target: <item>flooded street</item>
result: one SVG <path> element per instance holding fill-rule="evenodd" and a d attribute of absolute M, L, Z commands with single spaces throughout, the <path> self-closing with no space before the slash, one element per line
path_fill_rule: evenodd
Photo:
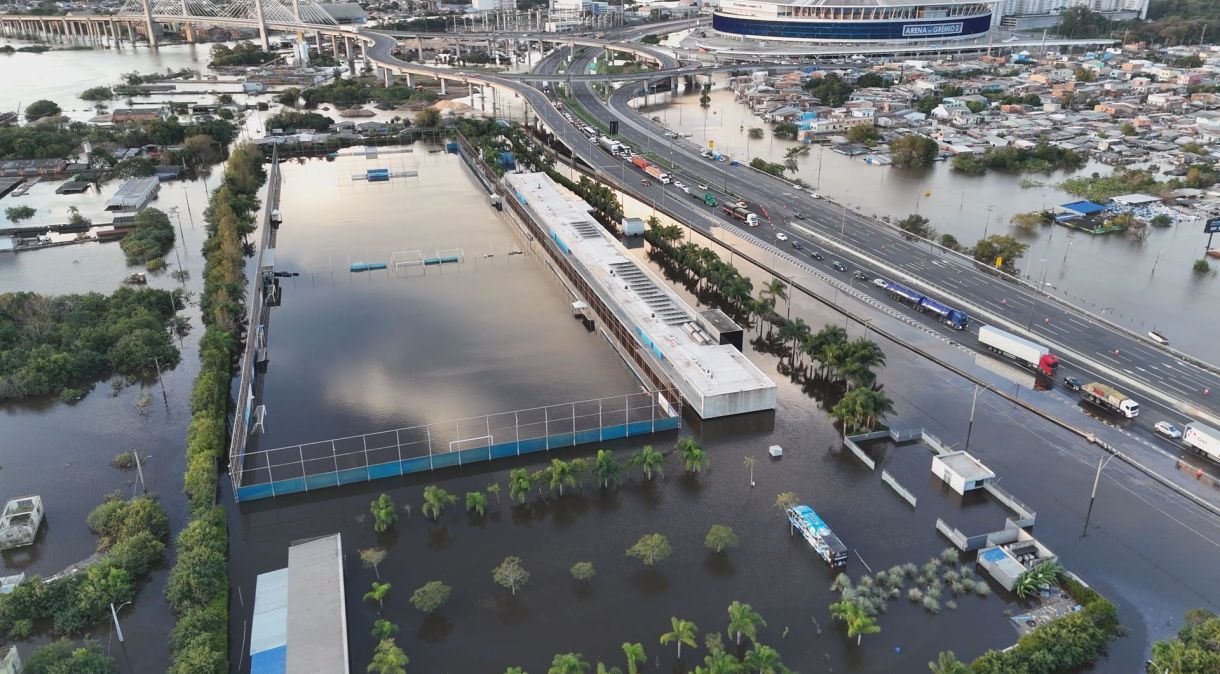
<path fill-rule="evenodd" d="M 1168 229 L 1153 228 L 1142 244 L 1122 234 L 1094 236 L 1060 227 L 1045 226 L 1029 235 L 1008 224 L 1013 215 L 1079 200 L 1055 187 L 1071 175 L 1108 174 L 1113 168 L 1092 161 L 1075 173 L 1013 175 L 994 171 L 978 177 L 953 171 L 948 161 L 914 169 L 869 165 L 861 157 L 852 158 L 815 145 L 797 159 L 799 177 L 811 185 L 811 189 L 863 213 L 897 220 L 916 212 L 928 218 L 939 234 L 951 234 L 967 247 L 985 235 L 1008 233 L 1031 246 L 1018 265 L 1037 284 L 1045 273 L 1049 291 L 1141 334 L 1155 328 L 1168 334 L 1174 346 L 1212 362 L 1220 361 L 1220 350 L 1210 336 L 1220 327 L 1220 316 L 1199 308 L 1220 304 L 1220 284 L 1215 277 L 1201 277 L 1191 271 L 1191 263 L 1201 257 L 1206 244 L 1202 220 L 1184 222 Z M 709 109 L 700 107 L 697 94 L 652 94 L 643 113 L 682 134 L 690 134 L 688 141 L 705 148 L 710 140 L 720 152 L 745 161 L 757 157 L 782 164 L 788 149 L 802 144 L 773 138 L 768 124 L 756 116 L 727 89 L 727 75 L 715 78 Z M 764 128 L 766 136 L 760 140 L 748 139 L 749 128 Z M 719 163 L 720 171 L 744 171 L 748 168 Z M 1023 178 L 1040 184 L 1025 190 L 1020 187 Z M 665 157 L 665 147 L 652 147 L 651 151 Z"/>

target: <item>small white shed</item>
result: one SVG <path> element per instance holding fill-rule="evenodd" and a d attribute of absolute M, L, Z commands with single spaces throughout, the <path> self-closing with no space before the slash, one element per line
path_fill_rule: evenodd
<path fill-rule="evenodd" d="M 958 451 L 939 455 L 933 457 L 932 466 L 932 472 L 939 477 L 958 493 L 964 495 L 965 492 L 981 488 L 987 483 L 995 479 L 995 473 L 965 451 Z"/>

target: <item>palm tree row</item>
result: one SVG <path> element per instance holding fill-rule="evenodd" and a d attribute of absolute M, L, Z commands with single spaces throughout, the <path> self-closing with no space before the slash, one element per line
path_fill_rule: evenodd
<path fill-rule="evenodd" d="M 753 286 L 752 281 L 739 273 L 736 268 L 720 259 L 713 250 L 690 242 L 678 244 L 683 235 L 681 227 L 674 225 L 665 226 L 650 220 L 650 227 L 645 234 L 646 240 L 663 252 L 687 275 L 689 281 L 695 284 L 696 291 L 710 291 L 721 297 L 729 308 L 740 314 L 754 314 Z"/>
<path fill-rule="evenodd" d="M 668 455 L 654 449 L 651 445 L 646 445 L 625 461 L 619 461 L 611 450 L 600 449 L 595 457 L 581 457 L 567 461 L 553 458 L 550 465 L 531 472 L 523 468 L 510 471 L 508 489 L 509 497 L 521 504 L 526 503 L 532 491 L 537 490 L 540 497 L 545 496 L 544 489 L 555 491 L 561 497 L 566 489 L 581 489 L 592 481 L 598 488 L 607 489 L 624 481 L 629 470 L 640 470 L 648 481 L 663 475 Z M 698 474 L 709 465 L 710 461 L 706 453 L 692 437 L 686 436 L 677 442 L 672 453 L 681 459 L 684 470 L 689 474 Z"/>
<path fill-rule="evenodd" d="M 735 601 L 728 607 L 729 621 L 727 632 L 739 646 L 743 635 L 754 643 L 740 659 L 725 650 L 720 633 L 713 632 L 705 635 L 704 643 L 709 653 L 703 658 L 703 664 L 694 666 L 693 674 L 790 674 L 791 670 L 784 666 L 778 652 L 772 647 L 759 643 L 756 636 L 758 627 L 767 625 L 764 620 L 746 604 Z M 596 669 L 578 653 L 556 654 L 546 674 L 586 674 L 592 670 L 599 674 L 622 674 L 622 669 L 597 662 Z M 673 616 L 669 630 L 661 635 L 659 641 L 661 645 L 676 644 L 678 658 L 682 659 L 682 647 L 697 648 L 698 627 L 691 621 Z M 622 644 L 627 674 L 639 674 L 641 665 L 648 661 L 642 644 L 626 642 Z M 504 674 L 527 674 L 521 667 L 509 667 Z"/>

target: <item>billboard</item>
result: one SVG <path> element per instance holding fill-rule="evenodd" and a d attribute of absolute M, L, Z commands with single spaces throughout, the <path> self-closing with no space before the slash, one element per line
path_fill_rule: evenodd
<path fill-rule="evenodd" d="M 1205 222 L 1204 232 L 1209 234 L 1220 233 L 1220 218 L 1212 218 Z"/>
<path fill-rule="evenodd" d="M 902 32 L 903 37 L 926 37 L 944 35 L 956 35 L 962 33 L 963 27 L 963 23 L 958 22 L 954 23 L 924 24 L 915 24 L 903 25 Z"/>

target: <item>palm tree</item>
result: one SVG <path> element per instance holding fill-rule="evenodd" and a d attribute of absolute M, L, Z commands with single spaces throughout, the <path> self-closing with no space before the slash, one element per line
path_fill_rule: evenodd
<path fill-rule="evenodd" d="M 509 482 L 510 487 L 509 492 L 512 499 L 517 500 L 520 504 L 525 504 L 529 491 L 533 488 L 533 483 L 528 471 L 523 468 L 510 471 Z"/>
<path fill-rule="evenodd" d="M 379 606 L 379 612 L 383 607 L 383 600 L 385 596 L 391 588 L 391 583 L 382 583 L 374 581 L 371 586 L 371 590 L 363 595 L 363 600 L 366 601 L 374 600 L 378 602 Z"/>
<path fill-rule="evenodd" d="M 778 494 L 774 505 L 780 513 L 786 516 L 787 511 L 799 504 L 800 500 L 794 492 L 783 492 Z M 790 537 L 793 533 L 793 525 L 790 518 Z"/>
<path fill-rule="evenodd" d="M 881 391 L 876 391 L 870 388 L 858 388 L 850 391 L 831 409 L 831 414 L 843 424 L 845 435 L 849 430 L 862 429 L 870 429 L 893 411 L 893 401 Z"/>
<path fill-rule="evenodd" d="M 788 300 L 787 289 L 787 285 L 784 281 L 777 279 L 773 279 L 765 284 L 763 289 L 760 294 L 765 295 L 776 300 L 780 299 L 784 300 Z"/>
<path fill-rule="evenodd" d="M 762 328 L 764 323 L 770 324 L 775 315 L 775 310 L 776 302 L 774 298 L 765 296 L 760 293 L 759 297 L 751 302 L 750 307 L 751 311 L 756 318 L 758 329 L 758 336 L 762 337 Z"/>
<path fill-rule="evenodd" d="M 584 661 L 581 654 L 568 652 L 570 653 L 558 654 L 554 656 L 551 666 L 548 670 L 548 674 L 582 674 L 588 670 L 591 666 L 588 662 Z"/>
<path fill-rule="evenodd" d="M 493 495 L 495 498 L 498 505 L 500 501 L 499 496 L 501 491 L 501 487 L 500 483 L 496 482 L 488 485 L 485 489 L 487 493 Z"/>
<path fill-rule="evenodd" d="M 664 455 L 652 448 L 651 445 L 645 445 L 642 449 L 633 456 L 631 460 L 633 466 L 643 469 L 648 480 L 652 480 L 654 470 L 663 477 Z"/>
<path fill-rule="evenodd" d="M 553 490 L 557 486 L 561 497 L 563 493 L 564 484 L 574 487 L 576 486 L 576 480 L 573 469 L 572 464 L 558 459 L 553 459 L 550 471 L 550 486 Z"/>
<path fill-rule="evenodd" d="M 371 631 L 373 638 L 379 641 L 393 637 L 398 631 L 398 627 L 390 621 L 383 619 L 377 619 Z"/>
<path fill-rule="evenodd" d="M 424 504 L 421 508 L 421 512 L 427 517 L 431 517 L 434 521 L 438 520 L 447 505 L 456 503 L 457 497 L 438 487 L 431 485 L 426 487 L 423 493 Z"/>
<path fill-rule="evenodd" d="M 698 631 L 695 623 L 674 617 L 671 617 L 671 622 L 672 630 L 664 634 L 659 638 L 662 645 L 677 641 L 678 658 L 681 659 L 681 646 L 684 643 L 693 648 L 697 646 L 696 638 Z"/>
<path fill-rule="evenodd" d="M 486 512 L 487 502 L 486 496 L 481 492 L 468 492 L 465 497 L 466 510 L 469 512 L 476 512 L 480 517 L 484 516 Z"/>
<path fill-rule="evenodd" d="M 639 674 L 638 666 L 647 660 L 642 644 L 638 643 L 624 642 L 622 645 L 622 649 L 626 658 L 628 670 L 628 674 Z"/>
<path fill-rule="evenodd" d="M 970 667 L 958 660 L 952 651 L 941 651 L 938 656 L 938 661 L 935 663 L 929 663 L 929 668 L 933 674 L 970 674 Z"/>
<path fill-rule="evenodd" d="M 752 288 L 752 283 L 747 279 L 739 276 L 730 280 L 725 286 L 723 290 L 723 294 L 726 300 L 739 309 L 745 308 L 747 300 L 751 298 Z"/>
<path fill-rule="evenodd" d="M 743 634 L 752 641 L 757 641 L 757 630 L 759 626 L 765 627 L 766 623 L 758 613 L 754 611 L 750 605 L 734 600 L 727 609 L 729 617 L 728 631 L 731 636 L 735 634 L 735 644 L 740 645 Z"/>
<path fill-rule="evenodd" d="M 849 384 L 854 384 L 859 387 L 871 386 L 876 378 L 873 367 L 884 367 L 886 360 L 885 354 L 876 343 L 866 339 L 861 338 L 850 342 L 844 348 L 844 361 L 840 368 L 840 374 L 848 380 Z"/>
<path fill-rule="evenodd" d="M 879 633 L 881 629 L 873 617 L 858 604 L 852 601 L 841 601 L 830 605 L 831 615 L 836 619 L 844 621 L 847 625 L 849 638 L 853 637 L 857 638 L 857 646 L 861 644 L 862 636 L 866 634 Z"/>
<path fill-rule="evenodd" d="M 602 487 L 607 489 L 611 483 L 619 480 L 621 472 L 621 465 L 615 460 L 612 450 L 599 449 L 594 464 L 593 471 Z"/>
<path fill-rule="evenodd" d="M 808 325 L 799 317 L 786 321 L 780 326 L 779 336 L 782 342 L 786 344 L 790 344 L 790 364 L 795 368 L 795 361 L 797 353 L 797 345 L 807 338 L 810 332 Z"/>
<path fill-rule="evenodd" d="M 685 470 L 689 473 L 698 473 L 709 464 L 709 460 L 706 454 L 692 436 L 687 436 L 680 439 L 675 445 L 675 449 L 681 457 L 684 465 Z"/>
<path fill-rule="evenodd" d="M 750 484 L 752 488 L 755 484 L 754 475 L 754 469 L 756 462 L 756 458 L 752 455 L 747 455 L 743 457 L 743 464 L 750 470 Z"/>
<path fill-rule="evenodd" d="M 832 372 L 847 342 L 847 335 L 846 330 L 837 325 L 827 325 L 817 333 L 818 349 L 815 355 L 823 372 L 828 374 Z"/>
<path fill-rule="evenodd" d="M 865 427 L 871 429 L 877 423 L 885 419 L 888 414 L 893 412 L 894 406 L 893 402 L 884 392 L 871 389 L 863 389 L 861 410 L 864 414 Z"/>
<path fill-rule="evenodd" d="M 747 652 L 743 660 L 743 665 L 751 672 L 756 672 L 760 674 L 778 674 L 783 666 L 778 652 L 770 646 L 756 643 L 753 648 Z"/>
<path fill-rule="evenodd" d="M 391 497 L 386 494 L 381 493 L 378 498 L 370 503 L 370 511 L 374 518 L 374 530 L 378 533 L 384 533 L 389 527 L 395 523 L 398 517 L 393 503 Z"/>

